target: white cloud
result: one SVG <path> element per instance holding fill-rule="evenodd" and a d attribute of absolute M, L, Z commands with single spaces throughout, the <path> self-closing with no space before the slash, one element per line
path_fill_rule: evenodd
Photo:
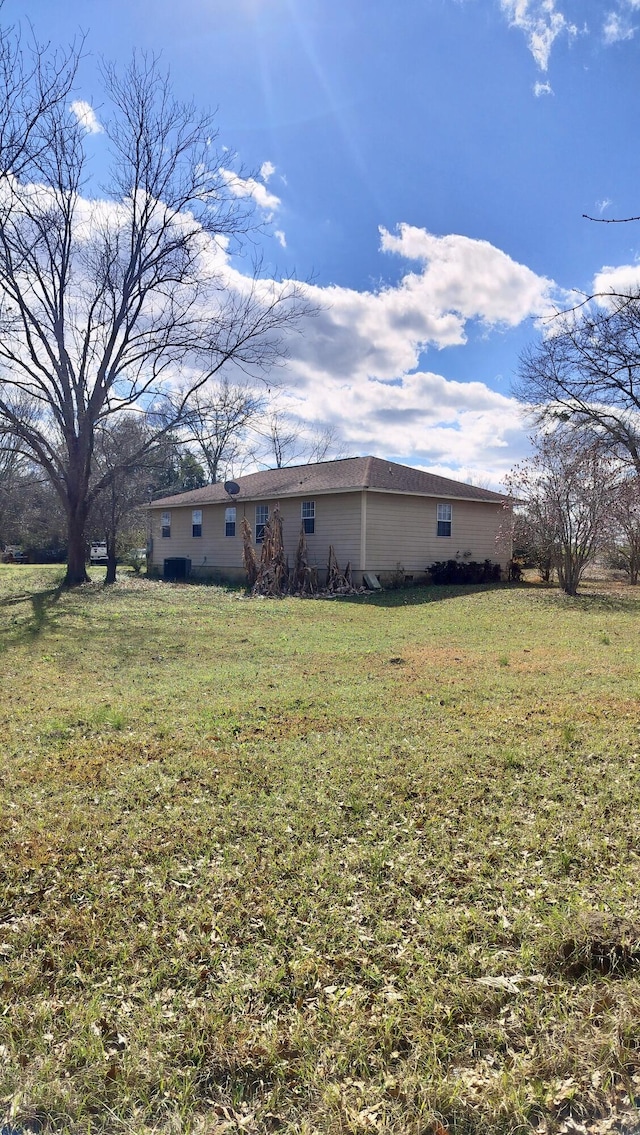
<path fill-rule="evenodd" d="M 513 327 L 530 318 L 543 316 L 555 310 L 553 298 L 557 290 L 551 281 L 537 275 L 488 243 L 456 235 L 437 238 L 423 229 L 401 224 L 395 236 L 382 229 L 382 250 L 406 256 L 421 263 L 421 271 L 407 273 L 396 285 L 375 291 L 362 291 L 336 286 L 308 288 L 310 299 L 319 308 L 317 316 L 305 323 L 304 334 L 294 338 L 290 350 L 296 365 L 299 386 L 306 388 L 321 376 L 330 376 L 342 383 L 399 382 L 419 366 L 422 353 L 430 347 L 440 349 L 465 343 L 467 324 L 478 322 L 488 329 Z"/>
<path fill-rule="evenodd" d="M 632 265 L 623 265 L 616 267 L 605 266 L 595 276 L 593 282 L 593 293 L 601 295 L 611 292 L 624 295 L 640 293 L 640 262 Z"/>
<path fill-rule="evenodd" d="M 309 286 L 309 298 L 319 309 L 288 342 L 288 364 L 283 377 L 287 410 L 304 426 L 335 427 L 346 453 L 373 453 L 433 468 L 458 479 L 487 477 L 497 487 L 512 464 L 526 452 L 527 445 L 521 407 L 515 400 L 493 390 L 485 382 L 457 382 L 422 366 L 424 351 L 465 343 L 469 325 L 476 323 L 496 332 L 550 312 L 557 289 L 551 280 L 539 276 L 487 242 L 456 235 L 439 237 L 414 226 L 400 225 L 394 234 L 381 229 L 381 251 L 414 260 L 416 267 L 393 285 L 369 292 L 336 286 Z"/>
<path fill-rule="evenodd" d="M 422 310 L 437 317 L 438 321 L 447 316 L 454 319 L 460 342 L 464 342 L 464 322 L 476 318 L 488 324 L 514 326 L 527 317 L 548 314 L 553 305 L 551 299 L 554 286 L 550 280 L 539 276 L 488 242 L 454 234 L 438 237 L 421 228 L 401 223 L 394 235 L 381 228 L 381 247 L 383 251 L 395 253 L 425 265 L 420 275 L 408 274 L 401 283 L 405 315 L 413 298 L 416 314 Z"/>
<path fill-rule="evenodd" d="M 95 134 L 103 133 L 103 128 L 97 118 L 93 109 L 89 103 L 83 100 L 74 100 L 70 105 L 69 109 L 74 115 L 79 123 L 84 129 L 86 133 Z"/>
<path fill-rule="evenodd" d="M 534 85 L 534 93 L 536 97 L 540 97 L 543 95 L 551 95 L 554 93 L 550 83 L 548 81 L 543 83 L 538 81 Z"/>
<path fill-rule="evenodd" d="M 605 198 L 596 202 L 596 206 L 597 210 L 601 215 L 610 207 L 613 202 L 610 198 Z"/>
<path fill-rule="evenodd" d="M 307 427 L 335 426 L 348 453 L 371 453 L 445 471 L 457 478 L 488 479 L 497 487 L 512 464 L 526 451 L 526 433 L 519 404 L 482 381 L 461 382 L 445 377 L 423 359 L 426 351 L 465 343 L 469 327 L 478 324 L 495 333 L 551 311 L 557 290 L 552 281 L 538 275 L 489 243 L 454 234 L 441 237 L 405 223 L 394 231 L 381 230 L 380 250 L 386 256 L 400 256 L 412 262 L 396 284 L 369 291 L 337 286 L 306 285 L 305 290 L 318 315 L 305 317 L 295 333 L 287 335 L 288 362 L 273 379 L 281 382 L 287 409 Z M 216 240 L 201 230 L 196 236 L 204 281 L 201 316 L 208 320 L 226 300 L 251 293 L 271 301 L 282 285 L 269 279 L 254 282 L 234 260 L 228 240 Z M 82 246 L 97 230 L 125 231 L 131 215 L 131 201 L 114 202 L 79 199 L 77 205 L 78 236 Z M 73 321 L 79 332 L 90 315 L 90 294 L 79 270 L 74 282 Z M 179 302 L 175 293 L 159 292 L 155 299 L 159 317 L 163 303 Z M 172 219 L 175 226 L 198 226 L 191 214 Z M 34 196 L 51 192 L 33 185 Z M 184 365 L 198 366 L 197 358 Z M 184 381 L 184 372 L 173 380 Z"/>
<path fill-rule="evenodd" d="M 629 13 L 622 10 L 616 11 L 610 11 L 607 15 L 603 27 L 603 35 L 605 43 L 609 45 L 633 38 L 636 29 L 632 25 L 629 17 Z"/>
<path fill-rule="evenodd" d="M 610 45 L 632 39 L 638 29 L 633 23 L 634 13 L 640 12 L 640 0 L 611 0 L 614 5 L 606 12 L 603 25 L 603 37 L 605 44 Z"/>
<path fill-rule="evenodd" d="M 260 176 L 266 184 L 276 171 L 276 166 L 268 160 L 263 162 L 260 168 Z"/>
<path fill-rule="evenodd" d="M 543 71 L 547 70 L 552 47 L 556 39 L 565 33 L 571 36 L 577 35 L 577 27 L 568 21 L 564 14 L 556 7 L 556 0 L 500 0 L 501 9 L 508 19 L 511 26 L 523 31 L 527 38 L 528 46 L 538 67 Z"/>
<path fill-rule="evenodd" d="M 283 230 L 278 229 L 274 231 L 274 235 L 280 244 L 282 248 L 287 248 L 286 236 Z"/>
<path fill-rule="evenodd" d="M 221 168 L 220 172 L 232 194 L 238 197 L 252 197 L 258 206 L 265 211 L 276 211 L 281 204 L 281 200 L 274 194 L 270 193 L 264 184 L 251 177 L 244 179 L 230 170 Z"/>
<path fill-rule="evenodd" d="M 480 481 L 486 477 L 497 489 L 511 467 L 527 450 L 526 427 L 523 407 L 514 399 L 493 391 L 483 382 L 466 383 L 448 379 L 435 372 L 419 371 L 403 377 L 399 383 L 392 385 L 371 380 L 344 382 L 327 373 L 307 388 L 302 402 L 294 385 L 283 400 L 287 410 L 304 428 L 311 421 L 321 428 L 335 428 L 345 451 L 350 454 L 374 454 L 429 468 L 456 479 Z"/>

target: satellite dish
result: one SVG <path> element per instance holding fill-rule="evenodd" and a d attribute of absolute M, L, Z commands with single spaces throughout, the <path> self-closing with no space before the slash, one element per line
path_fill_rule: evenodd
<path fill-rule="evenodd" d="M 236 482 L 232 481 L 226 481 L 223 486 L 226 493 L 231 497 L 235 496 L 240 493 L 240 486 Z"/>

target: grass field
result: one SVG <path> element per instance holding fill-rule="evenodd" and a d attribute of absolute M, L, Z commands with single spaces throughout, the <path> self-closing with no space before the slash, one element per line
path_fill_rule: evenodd
<path fill-rule="evenodd" d="M 0 1118 L 32 1116 L 48 1130 L 79 1132 L 407 1133 L 552 1131 L 625 1109 L 640 1093 L 640 652 L 640 589 L 589 584 L 576 600 L 537 586 L 400 591 L 341 601 L 249 600 L 239 592 L 126 578 L 109 590 L 96 582 L 72 593 L 58 592 L 59 568 L 0 567 L 0 663 L 2 671 L 0 774 Z"/>

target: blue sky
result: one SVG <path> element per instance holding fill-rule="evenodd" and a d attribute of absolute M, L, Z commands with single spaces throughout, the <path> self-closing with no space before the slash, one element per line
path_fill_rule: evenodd
<path fill-rule="evenodd" d="M 98 58 L 125 63 L 134 47 L 161 54 L 178 94 L 217 109 L 221 143 L 232 148 L 255 180 L 245 184 L 268 228 L 261 242 L 267 271 L 309 279 L 321 313 L 292 340 L 282 402 L 306 424 L 336 427 L 342 453 L 373 453 L 495 486 L 526 449 L 526 432 L 510 390 L 522 347 L 540 334 L 539 323 L 575 289 L 592 290 L 596 277 L 606 285 L 614 268 L 630 283 L 639 277 L 640 226 L 588 223 L 582 213 L 608 218 L 640 214 L 640 0 L 319 0 L 128 0 L 69 0 L 64 4 L 4 2 L 4 21 L 32 21 L 39 38 L 64 43 L 82 29 L 88 36 L 75 99 L 89 103 L 99 123 L 101 104 Z M 105 143 L 98 132 L 88 140 L 99 173 Z"/>

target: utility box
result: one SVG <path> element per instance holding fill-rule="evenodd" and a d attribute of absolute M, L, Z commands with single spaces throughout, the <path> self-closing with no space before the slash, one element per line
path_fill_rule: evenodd
<path fill-rule="evenodd" d="M 184 580 L 189 577 L 191 569 L 191 560 L 183 557 L 164 558 L 163 574 L 163 578 L 168 581 L 175 581 Z"/>

